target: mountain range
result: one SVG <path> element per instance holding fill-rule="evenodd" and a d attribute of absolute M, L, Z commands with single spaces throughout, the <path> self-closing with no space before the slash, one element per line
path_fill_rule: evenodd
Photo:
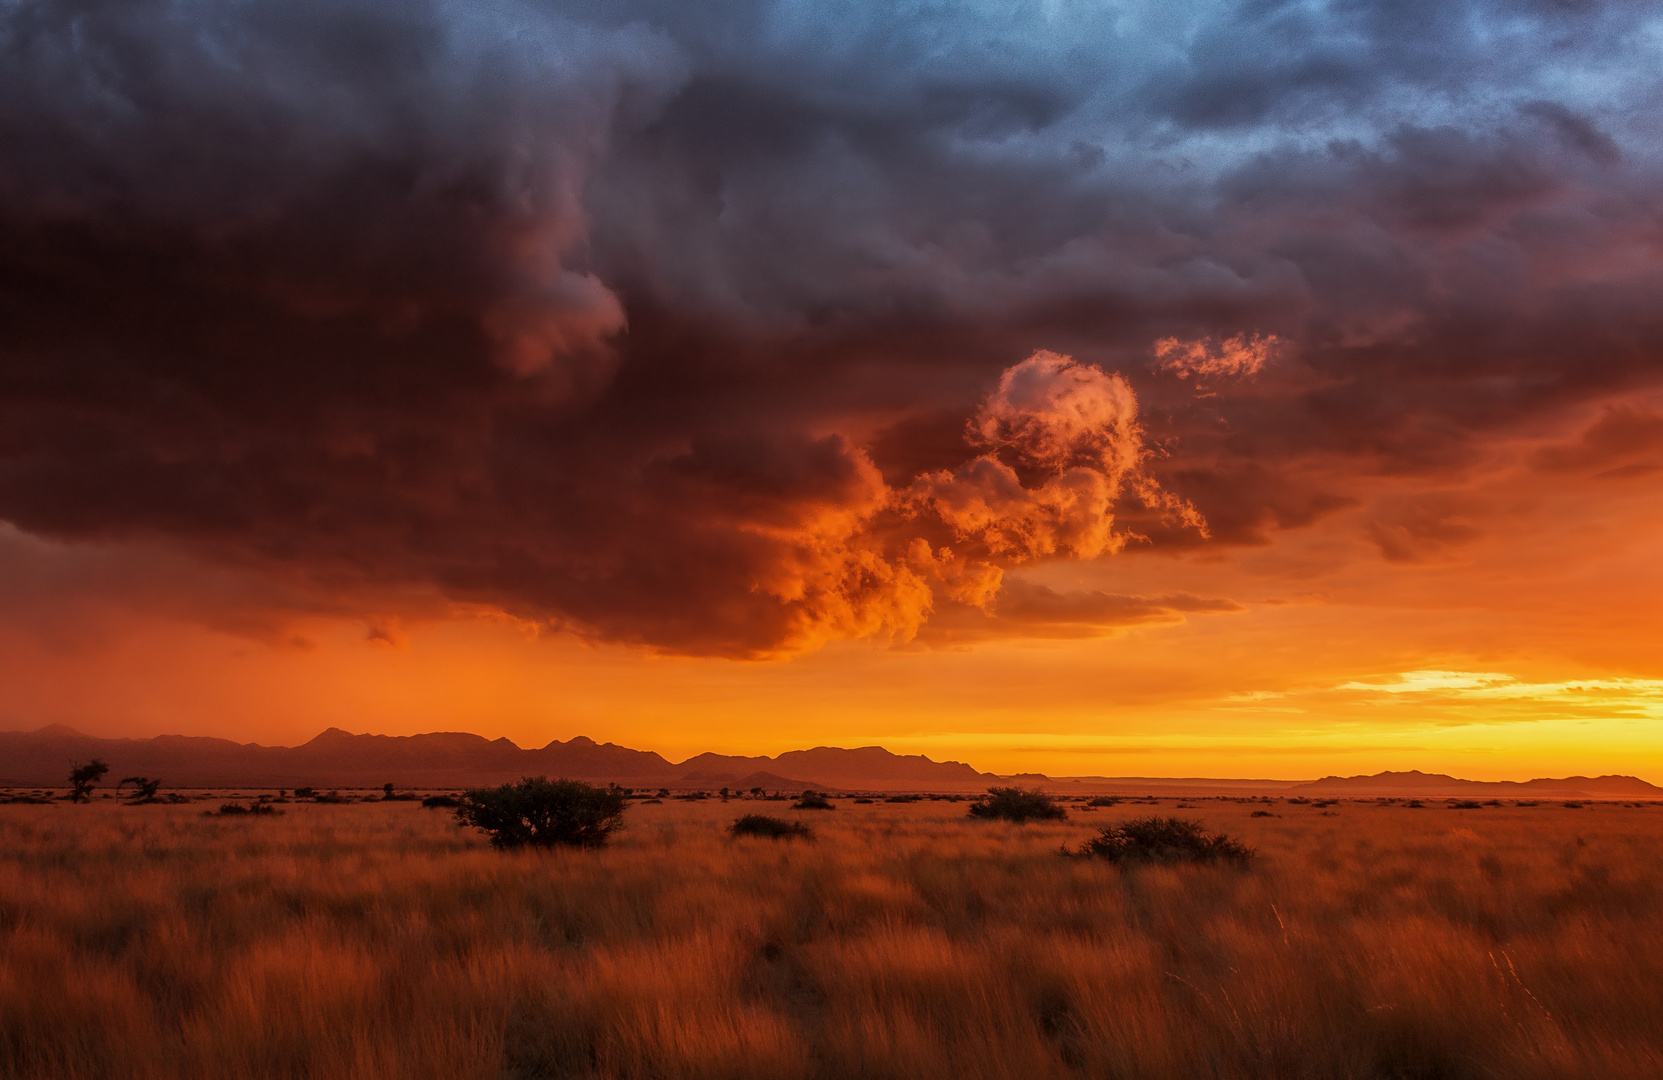
<path fill-rule="evenodd" d="M 1595 798 L 1656 798 L 1663 795 L 1663 789 L 1632 776 L 1610 775 L 1595 777 L 1575 776 L 1559 779 L 1541 778 L 1524 781 L 1475 781 L 1417 771 L 1390 772 L 1347 777 L 1331 776 L 1290 788 L 1290 794 L 1332 796 L 1390 796 L 1467 797 L 1479 795 L 1494 797 Z"/>
<path fill-rule="evenodd" d="M 110 764 L 112 776 L 140 775 L 163 778 L 169 787 L 366 787 L 391 782 L 400 787 L 458 787 L 504 783 L 534 774 L 637 787 L 768 789 L 825 789 L 978 791 L 1001 779 L 957 762 L 937 762 L 921 755 L 898 755 L 876 746 L 851 749 L 825 747 L 787 752 L 775 757 L 746 757 L 705 753 L 676 764 L 656 753 L 578 737 L 527 750 L 504 738 L 489 740 L 476 734 L 449 732 L 404 736 L 354 734 L 332 727 L 298 747 L 264 746 L 216 738 L 166 735 L 143 739 L 103 739 L 57 724 L 33 732 L 0 732 L 0 786 L 61 786 L 73 764 L 97 758 Z"/>
<path fill-rule="evenodd" d="M 169 788 L 246 787 L 375 788 L 388 781 L 401 788 L 453 788 L 504 783 L 533 774 L 642 788 L 717 789 L 979 792 L 992 785 L 1012 784 L 1066 794 L 1351 796 L 1661 798 L 1663 789 L 1628 775 L 1521 781 L 1474 781 L 1414 771 L 1347 777 L 1329 776 L 1316 781 L 1133 777 L 1051 777 L 1033 772 L 1002 776 L 953 761 L 939 762 L 922 755 L 899 755 L 878 747 L 797 749 L 772 757 L 703 753 L 675 764 L 657 753 L 579 737 L 524 749 L 507 739 L 452 732 L 402 736 L 355 734 L 333 727 L 296 747 L 266 746 L 209 737 L 167 735 L 138 739 L 104 739 L 56 724 L 31 732 L 0 732 L 0 787 L 64 786 L 71 766 L 96 758 L 109 763 L 112 778 L 138 775 L 161 778 Z"/>

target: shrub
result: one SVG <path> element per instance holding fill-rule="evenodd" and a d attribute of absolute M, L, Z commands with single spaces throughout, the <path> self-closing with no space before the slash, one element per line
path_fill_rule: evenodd
<path fill-rule="evenodd" d="M 1089 807 L 1100 808 L 1106 808 L 1116 806 L 1121 802 L 1120 798 L 1111 796 L 1091 798 L 1084 804 Z"/>
<path fill-rule="evenodd" d="M 1066 810 L 1056 804 L 1053 798 L 1038 790 L 1027 790 L 1016 787 L 995 787 L 969 807 L 969 816 L 991 820 L 1002 820 L 1024 823 L 1031 820 L 1058 820 L 1066 817 Z"/>
<path fill-rule="evenodd" d="M 214 812 L 205 812 L 214 815 L 234 816 L 241 815 L 266 816 L 282 813 L 269 804 L 259 803 L 254 803 L 247 806 L 237 803 L 224 803 Z"/>
<path fill-rule="evenodd" d="M 798 802 L 793 804 L 793 809 L 805 810 L 809 809 L 816 810 L 834 810 L 835 806 L 824 796 L 814 791 L 805 791 Z"/>
<path fill-rule="evenodd" d="M 433 794 L 422 799 L 422 806 L 429 809 L 438 808 L 455 808 L 460 805 L 458 800 L 455 796 L 448 794 Z"/>
<path fill-rule="evenodd" d="M 1256 818 L 1268 818 L 1274 816 L 1270 811 L 1262 810 L 1255 810 L 1251 812 L 1250 816 Z"/>
<path fill-rule="evenodd" d="M 550 781 L 545 777 L 525 778 L 517 783 L 465 791 L 456 809 L 458 821 L 490 833 L 493 846 L 504 848 L 563 844 L 584 847 L 602 847 L 613 832 L 622 827 L 627 802 L 622 793 L 567 779 Z"/>
<path fill-rule="evenodd" d="M 751 836 L 777 839 L 813 839 L 812 829 L 799 822 L 791 822 L 765 815 L 747 814 L 734 821 L 728 830 L 734 837 Z"/>
<path fill-rule="evenodd" d="M 1254 856 L 1253 850 L 1234 838 L 1208 832 L 1199 822 L 1182 818 L 1153 816 L 1130 820 L 1102 830 L 1099 836 L 1085 842 L 1078 855 L 1104 858 L 1117 863 L 1161 863 L 1229 861 L 1244 864 Z"/>
<path fill-rule="evenodd" d="M 888 803 L 911 803 L 920 801 L 921 796 L 914 794 L 902 794 L 889 796 L 884 800 Z"/>

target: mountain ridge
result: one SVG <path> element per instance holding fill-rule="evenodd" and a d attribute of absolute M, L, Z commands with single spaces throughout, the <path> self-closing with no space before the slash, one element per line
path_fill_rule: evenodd
<path fill-rule="evenodd" d="M 355 733 L 333 726 L 295 747 L 268 746 L 208 736 L 162 735 L 146 738 L 100 738 L 57 723 L 32 731 L 0 732 L 0 787 L 62 787 L 72 765 L 95 757 L 108 761 L 114 774 L 160 777 L 169 787 L 377 787 L 389 781 L 400 787 L 456 788 L 509 782 L 528 775 L 555 776 L 641 788 L 701 789 L 736 788 L 975 792 L 997 785 L 1036 786 L 1058 794 L 1399 796 L 1458 797 L 1478 794 L 1575 798 L 1663 798 L 1663 789 L 1633 776 L 1539 778 L 1523 781 L 1478 781 L 1413 770 L 1311 780 L 1125 777 L 1051 777 L 1040 773 L 994 774 L 957 761 L 936 761 L 923 754 L 900 755 L 876 745 L 851 748 L 820 746 L 771 756 L 700 753 L 674 763 L 658 753 L 577 736 L 532 748 L 467 732 L 444 731 L 399 736 Z"/>

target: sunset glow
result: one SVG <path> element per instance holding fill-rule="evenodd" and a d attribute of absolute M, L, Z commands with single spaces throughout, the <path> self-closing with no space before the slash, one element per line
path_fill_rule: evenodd
<path fill-rule="evenodd" d="M 1 14 L 0 245 L 0 730 L 64 724 L 101 737 L 200 734 L 288 746 L 333 725 L 355 732 L 469 731 L 532 746 L 580 735 L 681 757 L 874 744 L 1008 774 L 1297 778 L 1411 768 L 1481 779 L 1623 773 L 1663 783 L 1663 22 L 1654 5 L 964 5 L 883 13 L 853 4 L 418 4 L 138 6 L 131 17 L 46 2 Z"/>

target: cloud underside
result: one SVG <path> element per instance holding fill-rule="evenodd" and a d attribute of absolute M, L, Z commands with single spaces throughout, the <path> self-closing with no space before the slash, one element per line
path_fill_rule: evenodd
<path fill-rule="evenodd" d="M 1553 431 L 1519 465 L 1544 482 L 1643 482 L 1663 465 L 1663 419 L 1642 399 L 1663 381 L 1655 68 L 1644 50 L 1658 18 L 1643 5 L 1203 6 L 1186 28 L 1104 9 L 1061 20 L 973 6 L 910 14 L 751 2 L 698 10 L 667 4 L 161 2 L 99 7 L 50 0 L 0 11 L 0 519 L 41 538 L 154 545 L 277 582 L 282 606 L 395 614 L 424 596 L 673 652 L 764 658 L 847 637 L 949 642 L 1011 635 L 1084 636 L 1237 608 L 1226 598 L 1053 593 L 1019 576 L 1041 562 L 1255 545 L 1360 506 L 1357 541 L 1399 565 L 1453 559 L 1485 535 L 1469 501 L 1438 493 L 1520 431 Z M 1400 490 L 1363 506 L 1381 476 Z"/>

